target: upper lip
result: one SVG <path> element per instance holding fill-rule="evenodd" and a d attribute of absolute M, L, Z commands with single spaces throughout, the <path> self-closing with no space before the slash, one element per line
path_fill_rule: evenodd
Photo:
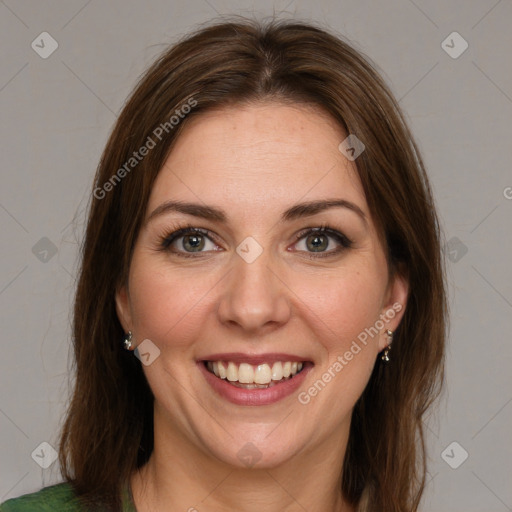
<path fill-rule="evenodd" d="M 255 365 L 266 363 L 272 363 L 280 361 L 285 362 L 289 361 L 294 362 L 310 362 L 309 358 L 283 353 L 246 354 L 238 352 L 233 352 L 231 353 L 216 353 L 197 359 L 200 361 L 230 361 L 237 364 L 244 363 Z"/>

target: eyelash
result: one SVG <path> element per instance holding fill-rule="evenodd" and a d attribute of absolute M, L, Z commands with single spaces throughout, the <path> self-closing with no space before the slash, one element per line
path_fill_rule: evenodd
<path fill-rule="evenodd" d="M 353 242 L 340 232 L 326 224 L 323 224 L 317 227 L 310 227 L 306 228 L 295 235 L 296 243 L 310 234 L 325 234 L 331 236 L 340 244 L 338 248 L 325 252 L 305 252 L 312 259 L 331 257 L 338 254 L 344 250 L 352 247 Z M 159 243 L 161 251 L 168 251 L 171 244 L 176 240 L 183 236 L 190 234 L 196 234 L 205 236 L 215 243 L 215 235 L 207 229 L 198 228 L 189 224 L 179 226 L 179 224 L 170 230 L 172 231 L 160 237 Z M 203 252 L 190 253 L 178 251 L 177 252 L 171 251 L 172 253 L 185 258 L 196 258 Z"/>

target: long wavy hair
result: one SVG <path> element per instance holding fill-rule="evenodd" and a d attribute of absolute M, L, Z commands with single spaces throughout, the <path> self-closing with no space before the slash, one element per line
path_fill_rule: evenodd
<path fill-rule="evenodd" d="M 96 504 L 114 512 L 121 510 L 121 491 L 132 473 L 147 462 L 153 450 L 153 396 L 138 359 L 120 347 L 124 333 L 115 310 L 115 290 L 127 280 L 132 253 L 155 178 L 187 122 L 211 109 L 269 100 L 318 106 L 330 115 L 348 134 L 355 134 L 367 147 L 355 163 L 373 217 L 387 252 L 390 272 L 403 273 L 410 284 L 406 312 L 394 337 L 391 362 L 384 367 L 378 358 L 366 389 L 355 405 L 343 470 L 341 492 L 361 512 L 416 512 L 425 487 L 426 457 L 423 416 L 443 387 L 447 311 L 440 231 L 431 190 L 422 159 L 396 100 L 372 63 L 343 38 L 309 23 L 273 20 L 262 22 L 237 18 L 206 25 L 165 50 L 142 76 L 121 112 L 105 148 L 98 167 L 90 204 L 74 306 L 73 337 L 75 382 L 60 437 L 59 457 L 62 474 L 85 504 Z M 155 143 L 143 158 L 131 161 L 142 146 L 150 147 L 148 136 Z"/>

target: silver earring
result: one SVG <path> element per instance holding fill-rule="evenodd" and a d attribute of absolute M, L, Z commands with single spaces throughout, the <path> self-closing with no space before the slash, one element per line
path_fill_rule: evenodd
<path fill-rule="evenodd" d="M 123 341 L 123 345 L 124 349 L 129 350 L 129 351 L 132 350 L 132 333 L 130 330 L 125 336 Z"/>
<path fill-rule="evenodd" d="M 389 342 L 382 355 L 381 358 L 383 361 L 388 362 L 390 361 L 389 355 L 389 351 L 390 352 L 394 334 L 392 330 L 387 330 L 386 333 L 389 339 Z"/>

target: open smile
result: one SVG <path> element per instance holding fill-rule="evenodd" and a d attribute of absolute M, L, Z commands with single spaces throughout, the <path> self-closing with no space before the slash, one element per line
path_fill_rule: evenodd
<path fill-rule="evenodd" d="M 283 399 L 291 394 L 300 387 L 306 376 L 314 365 L 309 361 L 290 361 L 285 359 L 254 364 L 247 362 L 237 362 L 223 359 L 213 360 L 202 360 L 197 363 L 199 368 L 214 391 L 223 398 L 237 405 L 268 405 Z"/>

